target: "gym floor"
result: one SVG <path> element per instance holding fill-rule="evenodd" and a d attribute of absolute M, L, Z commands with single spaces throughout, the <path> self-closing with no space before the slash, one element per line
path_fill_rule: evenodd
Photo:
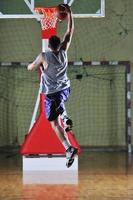
<path fill-rule="evenodd" d="M 38 185 L 37 184 L 31 185 L 24 185 L 22 179 L 22 159 L 20 155 L 10 154 L 0 154 L 0 200 L 129 200 L 133 199 L 133 155 L 128 156 L 125 152 L 82 152 L 79 158 L 79 181 L 78 185 L 48 185 L 44 184 Z"/>

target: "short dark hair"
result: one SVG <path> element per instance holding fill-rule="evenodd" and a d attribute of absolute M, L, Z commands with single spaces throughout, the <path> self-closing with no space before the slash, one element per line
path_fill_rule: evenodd
<path fill-rule="evenodd" d="M 61 42 L 59 37 L 55 35 L 53 37 L 52 35 L 49 39 L 49 44 L 53 50 L 57 50 L 59 47 Z"/>

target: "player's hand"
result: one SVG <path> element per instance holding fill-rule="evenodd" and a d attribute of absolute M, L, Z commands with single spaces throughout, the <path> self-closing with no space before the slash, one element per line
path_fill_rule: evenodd
<path fill-rule="evenodd" d="M 71 13 L 71 9 L 69 5 L 67 4 L 62 4 L 65 8 L 68 13 Z"/>
<path fill-rule="evenodd" d="M 31 65 L 30 63 L 27 67 L 27 70 L 30 71 L 34 69 L 34 66 L 32 62 Z"/>

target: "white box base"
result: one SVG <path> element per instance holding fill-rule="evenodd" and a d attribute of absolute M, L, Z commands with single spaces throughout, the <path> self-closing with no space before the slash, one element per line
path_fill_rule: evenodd
<path fill-rule="evenodd" d="M 26 184 L 78 184 L 78 156 L 76 156 L 74 161 L 73 165 L 69 168 L 66 167 L 66 157 L 36 157 L 32 158 L 23 156 L 23 183 Z"/>
<path fill-rule="evenodd" d="M 71 171 L 24 171 L 23 174 L 23 184 L 76 184 L 74 185 L 78 184 L 78 172 L 73 170 Z"/>

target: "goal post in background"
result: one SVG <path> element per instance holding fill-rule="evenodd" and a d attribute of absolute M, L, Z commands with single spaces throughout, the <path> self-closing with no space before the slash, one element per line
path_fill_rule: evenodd
<path fill-rule="evenodd" d="M 75 100 L 78 95 L 80 98 L 76 100 L 77 104 L 76 114 L 75 115 L 79 114 L 80 126 L 80 131 L 77 123 L 77 131 L 82 135 L 83 143 L 80 143 L 82 147 L 90 148 L 97 147 L 95 148 L 112 149 L 127 149 L 128 153 L 131 153 L 132 149 L 131 136 L 131 76 L 130 61 L 95 61 L 83 62 L 82 60 L 79 62 L 70 62 L 71 65 L 75 65 L 82 66 L 78 69 L 72 68 L 76 73 L 76 83 L 73 79 L 72 85 L 76 90 L 78 94 L 75 94 Z M 82 79 L 84 80 L 84 84 L 82 86 Z M 74 113 L 75 108 L 74 108 L 72 113 Z M 95 141 L 94 144 L 90 142 Z M 74 103 L 76 101 L 73 99 Z M 86 134 L 83 133 L 86 132 Z"/>

